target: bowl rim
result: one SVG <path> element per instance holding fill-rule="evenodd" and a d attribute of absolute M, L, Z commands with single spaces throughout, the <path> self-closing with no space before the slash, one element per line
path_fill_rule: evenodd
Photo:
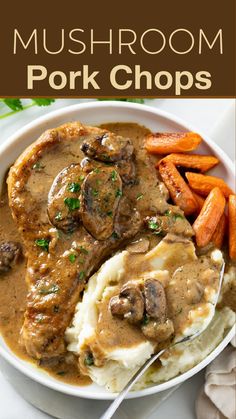
<path fill-rule="evenodd" d="M 91 101 L 87 103 L 80 103 L 58 109 L 35 119 L 18 130 L 0 145 L 0 160 L 3 154 L 7 154 L 10 149 L 23 135 L 36 128 L 48 123 L 54 119 L 60 117 L 68 116 L 75 111 L 96 109 L 99 108 L 112 108 L 136 110 L 155 116 L 160 117 L 177 124 L 190 131 L 198 132 L 202 137 L 204 142 L 219 156 L 224 167 L 226 166 L 233 175 L 234 167 L 233 163 L 226 153 L 206 135 L 184 120 L 170 113 L 151 106 L 129 102 L 108 101 L 100 102 Z M 0 355 L 14 367 L 27 376 L 37 382 L 52 389 L 70 395 L 90 399 L 107 400 L 111 400 L 116 397 L 116 393 L 110 393 L 106 392 L 102 393 L 91 390 L 91 393 L 83 391 L 84 386 L 73 386 L 58 380 L 49 380 L 47 374 L 43 375 L 39 374 L 39 369 L 33 364 L 27 363 L 31 366 L 27 370 L 22 360 L 9 348 L 9 353 L 0 343 Z M 227 345 L 233 337 L 236 330 L 235 324 L 228 332 L 223 339 L 211 353 L 199 363 L 186 372 L 163 383 L 153 385 L 144 389 L 131 392 L 127 395 L 127 398 L 134 398 L 141 397 L 163 391 L 181 383 L 193 376 L 211 362 Z"/>

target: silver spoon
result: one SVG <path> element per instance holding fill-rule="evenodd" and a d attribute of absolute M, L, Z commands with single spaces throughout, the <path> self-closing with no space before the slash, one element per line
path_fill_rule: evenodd
<path fill-rule="evenodd" d="M 130 380 L 124 388 L 113 401 L 105 412 L 99 419 L 111 419 L 114 414 L 124 399 L 127 394 L 144 373 L 153 363 L 155 361 L 166 351 L 171 348 L 181 343 L 194 340 L 197 337 L 205 330 L 208 325 L 208 323 L 205 327 L 199 330 L 194 334 L 186 337 L 164 349 L 157 353 L 152 355 L 139 369 Z M 225 263 L 223 262 L 220 272 L 219 285 L 216 299 L 214 305 L 214 310 L 219 298 L 220 293 L 224 275 Z"/>

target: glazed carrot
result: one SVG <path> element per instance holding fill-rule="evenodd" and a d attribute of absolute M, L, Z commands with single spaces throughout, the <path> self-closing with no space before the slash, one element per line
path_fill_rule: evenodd
<path fill-rule="evenodd" d="M 172 162 L 175 166 L 179 166 L 187 168 L 191 168 L 196 169 L 203 173 L 209 170 L 215 166 L 219 163 L 219 161 L 216 157 L 212 156 L 203 155 L 191 154 L 176 153 L 172 153 L 165 157 L 165 159 Z"/>
<path fill-rule="evenodd" d="M 228 209 L 229 213 L 229 255 L 231 259 L 236 260 L 236 195 L 233 194 L 229 196 L 229 207 Z"/>
<path fill-rule="evenodd" d="M 220 249 L 221 248 L 223 243 L 224 237 L 226 230 L 227 222 L 227 218 L 225 214 L 223 213 L 219 222 L 211 239 L 211 240 L 218 249 Z"/>
<path fill-rule="evenodd" d="M 191 191 L 194 197 L 198 204 L 198 209 L 197 213 L 199 213 L 202 208 L 204 204 L 205 200 L 204 198 L 193 191 Z"/>
<path fill-rule="evenodd" d="M 196 192 L 203 196 L 207 196 L 212 189 L 216 187 L 219 187 L 222 192 L 225 196 L 227 199 L 231 193 L 232 194 L 234 193 L 233 192 L 224 181 L 223 179 L 217 177 L 204 175 L 196 173 L 190 172 L 186 172 L 186 176 L 188 180 L 190 187 Z"/>
<path fill-rule="evenodd" d="M 220 220 L 225 208 L 225 198 L 223 194 L 220 189 L 217 187 L 212 189 L 212 190 L 207 197 L 203 206 L 198 216 L 193 225 L 193 229 L 195 233 L 196 242 L 199 247 L 204 247 L 210 242 Z"/>
<path fill-rule="evenodd" d="M 170 195 L 175 204 L 177 205 L 184 211 L 185 215 L 189 215 L 195 212 L 198 208 L 198 204 L 193 195 L 190 189 L 173 164 L 173 163 L 163 160 L 159 166 L 159 172 L 166 186 L 170 193 Z"/>
<path fill-rule="evenodd" d="M 191 132 L 184 133 L 159 133 L 151 134 L 146 137 L 145 146 L 148 152 L 155 154 L 162 154 L 177 153 L 195 150 L 201 142 L 202 138 L 198 134 Z"/>

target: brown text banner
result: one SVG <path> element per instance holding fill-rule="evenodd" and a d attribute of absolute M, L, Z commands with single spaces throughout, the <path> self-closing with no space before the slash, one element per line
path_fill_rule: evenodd
<path fill-rule="evenodd" d="M 148 0 L 144 2 L 129 0 L 89 2 L 74 1 L 62 2 L 52 0 L 36 2 L 25 0 L 19 2 L 6 2 L 1 13 L 0 38 L 1 63 L 0 70 L 0 97 L 46 97 L 217 97 L 235 97 L 236 56 L 235 39 L 235 0 L 220 2 L 213 0 L 195 2 L 187 0 Z"/>

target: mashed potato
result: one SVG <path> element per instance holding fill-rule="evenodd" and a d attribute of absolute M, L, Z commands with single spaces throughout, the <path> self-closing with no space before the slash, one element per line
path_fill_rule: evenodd
<path fill-rule="evenodd" d="M 156 384 L 167 381 L 174 377 L 187 371 L 199 363 L 211 353 L 223 339 L 227 330 L 232 327 L 235 321 L 235 312 L 226 307 L 220 311 L 216 310 L 213 320 L 204 332 L 193 341 L 182 343 L 170 350 L 166 351 L 160 359 L 162 365 L 160 368 L 156 369 L 152 367 L 144 374 L 134 387 L 134 389 L 141 389 L 153 384 Z"/>
<path fill-rule="evenodd" d="M 87 341 L 95 337 L 98 317 L 97 302 L 103 298 L 109 295 L 111 288 L 115 286 L 119 281 L 124 272 L 125 257 L 129 252 L 123 251 L 105 262 L 99 271 L 94 275 L 90 279 L 82 301 L 77 306 L 75 315 L 73 321 L 72 327 L 66 329 L 66 338 L 69 343 L 68 350 L 78 354 L 82 352 Z M 117 348 L 111 351 L 107 350 L 105 354 L 106 358 L 106 363 L 101 367 L 89 366 L 89 374 L 93 381 L 102 386 L 106 386 L 109 390 L 116 391 L 117 388 L 122 388 L 125 382 L 129 380 L 135 370 L 154 353 L 154 347 L 147 339 L 143 338 L 143 341 L 135 347 L 127 348 Z"/>
<path fill-rule="evenodd" d="M 77 306 L 75 315 L 71 326 L 66 331 L 66 339 L 68 343 L 68 349 L 82 358 L 89 347 L 95 361 L 86 365 L 86 373 L 99 385 L 104 386 L 111 391 L 120 391 L 137 370 L 155 351 L 155 342 L 148 340 L 141 332 L 133 345 L 127 345 L 125 341 L 116 346 L 111 344 L 104 345 L 101 336 L 102 332 L 98 333 L 98 324 L 101 313 L 99 311 L 100 303 L 107 303 L 125 276 L 125 268 L 129 254 L 128 250 L 117 254 L 103 264 L 99 271 L 90 278 L 82 300 Z M 203 302 L 194 306 L 195 308 L 189 311 L 187 322 L 175 338 L 176 342 L 200 329 L 209 328 L 192 343 L 183 343 L 165 353 L 161 359 L 162 367 L 157 369 L 152 366 L 137 384 L 135 388 L 142 388 L 153 383 L 165 381 L 187 370 L 200 361 L 212 351 L 222 338 L 226 328 L 230 327 L 232 320 L 232 312 L 226 308 L 221 314 L 216 313 L 213 322 L 208 326 L 214 316 L 214 304 L 217 294 L 217 288 L 208 283 L 204 291 Z M 140 256 L 139 262 L 135 268 L 135 280 L 140 281 L 146 277 L 155 278 L 166 285 L 167 281 L 169 287 L 175 287 L 175 275 L 169 276 L 169 270 L 178 271 L 180 266 L 197 260 L 193 243 L 188 240 L 172 243 L 163 239 L 158 245 L 146 254 Z M 217 251 L 211 254 L 212 263 L 222 264 L 222 253 Z M 107 342 L 113 341 L 116 330 L 111 329 L 112 336 Z M 128 334 L 134 333 L 131 325 Z M 99 356 L 102 360 L 99 364 Z"/>

